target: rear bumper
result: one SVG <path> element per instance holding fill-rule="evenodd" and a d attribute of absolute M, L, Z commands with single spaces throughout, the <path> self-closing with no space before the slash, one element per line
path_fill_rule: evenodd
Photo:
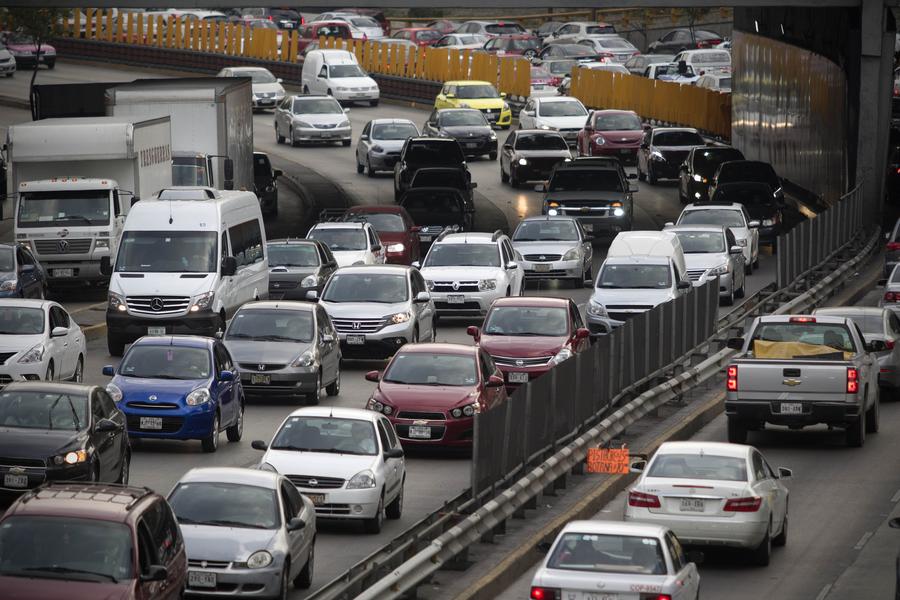
<path fill-rule="evenodd" d="M 697 545 L 713 545 L 746 548 L 755 548 L 761 543 L 768 526 L 768 521 L 744 521 L 737 512 L 734 517 L 704 517 L 654 513 L 646 509 L 628 507 L 624 520 L 661 525 L 670 528 L 682 543 Z"/>
<path fill-rule="evenodd" d="M 821 423 L 832 424 L 845 424 L 853 422 L 860 417 L 860 405 L 853 403 L 829 402 L 815 402 L 803 401 L 802 414 L 784 414 L 780 412 L 780 406 L 783 402 L 790 404 L 791 400 L 779 401 L 726 400 L 725 405 L 726 416 L 742 420 L 762 422 L 793 427 L 802 427 Z"/>

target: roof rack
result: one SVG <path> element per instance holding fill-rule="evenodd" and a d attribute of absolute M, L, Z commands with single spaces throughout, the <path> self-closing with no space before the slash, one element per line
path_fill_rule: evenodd
<path fill-rule="evenodd" d="M 497 241 L 500 237 L 504 235 L 502 231 L 498 229 L 493 232 L 491 239 L 491 241 Z"/>
<path fill-rule="evenodd" d="M 21 502 L 25 503 L 38 497 L 43 498 L 76 499 L 112 502 L 123 505 L 126 510 L 131 510 L 139 501 L 155 492 L 149 488 L 110 483 L 82 483 L 52 482 L 40 486 L 29 491 L 22 497 Z M 124 497 L 130 498 L 130 501 L 124 502 L 115 499 Z"/>
<path fill-rule="evenodd" d="M 343 221 L 346 214 L 349 209 L 347 208 L 325 208 L 320 211 L 318 219 L 318 222 L 336 222 Z"/>

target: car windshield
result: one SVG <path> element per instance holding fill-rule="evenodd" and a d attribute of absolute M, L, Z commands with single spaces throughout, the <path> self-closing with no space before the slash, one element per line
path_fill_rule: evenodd
<path fill-rule="evenodd" d="M 829 316 L 843 316 L 851 319 L 861 330 L 865 334 L 885 335 L 885 329 L 884 316 L 881 314 L 866 314 L 850 312 L 845 314 L 840 311 L 829 311 L 825 314 Z"/>
<path fill-rule="evenodd" d="M 570 74 L 573 67 L 577 65 L 577 62 L 573 60 L 555 60 L 543 64 L 553 75 L 566 75 Z"/>
<path fill-rule="evenodd" d="M 441 243 L 432 246 L 425 260 L 424 267 L 461 266 L 500 267 L 500 253 L 496 244 L 469 244 Z"/>
<path fill-rule="evenodd" d="M 744 228 L 745 224 L 742 212 L 738 210 L 720 209 L 698 209 L 684 211 L 678 221 L 678 225 L 687 224 L 722 225 L 728 227 Z"/>
<path fill-rule="evenodd" d="M 80 393 L 50 392 L 21 389 L 21 390 L 0 392 L 0 427 L 47 430 L 79 431 L 87 427 L 89 421 L 87 396 Z"/>
<path fill-rule="evenodd" d="M 284 244 L 276 243 L 274 244 L 267 244 L 267 249 L 270 267 L 314 267 L 319 265 L 319 257 L 318 252 L 315 246 L 311 244 Z"/>
<path fill-rule="evenodd" d="M 667 570 L 660 542 L 657 538 L 637 536 L 567 532 L 563 535 L 554 548 L 547 564 L 547 568 L 579 571 L 646 575 L 665 575 Z"/>
<path fill-rule="evenodd" d="M 323 301 L 341 303 L 345 302 L 364 303 L 368 302 L 388 304 L 406 302 L 409 298 L 409 288 L 406 274 L 399 275 L 383 273 L 344 273 L 336 272 L 330 279 L 322 295 Z"/>
<path fill-rule="evenodd" d="M 330 99 L 295 99 L 293 105 L 293 114 L 342 114 L 343 110 L 336 100 Z"/>
<path fill-rule="evenodd" d="M 152 379 L 194 380 L 205 379 L 210 376 L 211 368 L 210 352 L 206 349 L 194 347 L 182 347 L 158 344 L 132 345 L 118 369 L 118 374 L 125 377 Z"/>
<path fill-rule="evenodd" d="M 827 347 L 827 349 L 839 352 L 854 352 L 854 347 L 852 339 L 846 326 L 839 324 L 831 324 L 811 322 L 782 322 L 778 323 L 763 323 L 754 331 L 752 339 L 754 343 L 753 350 L 759 356 L 764 347 L 757 347 L 756 342 L 788 342 Z M 790 347 L 792 355 L 814 358 L 818 351 L 813 351 L 812 355 L 807 354 L 803 348 Z M 825 358 L 831 358 L 826 354 Z"/>
<path fill-rule="evenodd" d="M 666 132 L 658 132 L 653 135 L 653 145 L 658 146 L 701 146 L 705 145 L 705 141 L 698 133 L 685 131 L 670 131 Z"/>
<path fill-rule="evenodd" d="M 545 117 L 578 117 L 587 115 L 587 111 L 580 102 L 576 100 L 572 101 L 551 101 L 538 103 L 538 116 Z"/>
<path fill-rule="evenodd" d="M 592 191 L 623 192 L 623 183 L 618 171 L 609 169 L 604 170 L 570 169 L 560 169 L 555 172 L 549 184 L 548 192 L 568 192 L 573 191 L 577 192 Z"/>
<path fill-rule="evenodd" d="M 222 482 L 185 482 L 177 485 L 167 499 L 180 525 L 199 525 L 259 529 L 276 529 L 280 524 L 278 501 L 275 490 L 263 487 Z"/>
<path fill-rule="evenodd" d="M 393 213 L 358 212 L 360 213 L 349 213 L 346 220 L 368 222 L 380 233 L 398 233 L 405 232 L 407 229 L 403 219 L 399 214 Z"/>
<path fill-rule="evenodd" d="M 460 225 L 464 211 L 463 201 L 458 195 L 452 192 L 443 192 L 439 190 L 428 190 L 422 193 L 407 192 L 402 199 L 402 205 L 407 211 L 415 224 L 421 226 L 442 225 L 440 226 Z"/>
<path fill-rule="evenodd" d="M 287 310 L 253 308 L 238 311 L 230 323 L 225 336 L 226 340 L 241 340 L 298 343 L 310 343 L 314 336 L 314 327 L 312 311 L 285 309 Z"/>
<path fill-rule="evenodd" d="M 691 58 L 691 62 L 698 65 L 713 64 L 731 64 L 731 55 L 727 52 L 703 52 L 694 54 Z"/>
<path fill-rule="evenodd" d="M 744 156 L 740 151 L 734 148 L 716 148 L 718 149 L 695 150 L 693 153 L 693 171 L 710 179 L 714 174 L 717 168 L 724 162 L 730 161 L 743 160 Z"/>
<path fill-rule="evenodd" d="M 354 26 L 368 28 L 381 28 L 377 21 L 369 17 L 352 17 L 348 19 Z"/>
<path fill-rule="evenodd" d="M 115 272 L 202 273 L 211 273 L 217 271 L 217 234 L 213 231 L 127 231 L 123 234 L 115 264 Z"/>
<path fill-rule="evenodd" d="M 419 133 L 415 126 L 411 123 L 388 123 L 384 124 L 375 124 L 372 129 L 372 139 L 388 141 L 393 140 L 404 140 L 408 138 L 417 136 Z"/>
<path fill-rule="evenodd" d="M 108 225 L 110 221 L 110 190 L 83 190 L 19 193 L 19 199 L 16 226 L 25 228 L 42 227 Z"/>
<path fill-rule="evenodd" d="M 494 24 L 489 24 L 485 26 L 485 32 L 496 35 L 506 35 L 524 33 L 526 32 L 524 28 L 517 23 L 498 23 Z"/>
<path fill-rule="evenodd" d="M 198 163 L 195 158 L 181 157 L 172 158 L 172 178 L 174 186 L 204 186 L 208 184 L 207 171 L 203 163 Z"/>
<path fill-rule="evenodd" d="M 364 455 L 372 456 L 377 454 L 378 448 L 374 427 L 371 422 L 358 419 L 331 417 L 294 416 L 287 419 L 274 437 L 271 446 L 271 450 L 286 450 Z M 309 464 L 308 468 L 315 468 L 315 464 Z"/>
<path fill-rule="evenodd" d="M 365 232 L 361 229 L 352 228 L 315 228 L 310 231 L 307 237 L 311 239 L 319 240 L 329 247 L 333 252 L 340 251 L 362 251 L 367 249 L 367 241 Z"/>
<path fill-rule="evenodd" d="M 531 220 L 522 221 L 515 231 L 513 237 L 513 241 L 519 242 L 534 241 L 579 241 L 578 227 L 574 221 L 565 220 L 561 219 L 557 220 Z"/>
<path fill-rule="evenodd" d="M 16 515 L 4 520 L 0 527 L 0 576 L 42 580 L 61 580 L 112 583 L 133 579 L 134 545 L 129 527 L 125 524 L 90 518 Z M 68 595 L 64 592 L 60 592 L 61 598 Z M 106 596 L 98 590 L 99 596 Z"/>
<path fill-rule="evenodd" d="M 671 277 L 670 266 L 663 264 L 608 264 L 603 267 L 597 282 L 597 288 L 616 289 L 666 289 L 671 287 Z"/>
<path fill-rule="evenodd" d="M 45 314 L 43 308 L 29 308 L 4 305 L 0 304 L 0 335 L 34 335 L 43 333 L 45 326 Z"/>
<path fill-rule="evenodd" d="M 233 71 L 235 77 L 250 77 L 253 83 L 275 83 L 276 79 L 272 73 L 267 70 L 252 70 L 237 70 Z"/>
<path fill-rule="evenodd" d="M 13 251 L 13 248 L 0 248 L 0 272 L 11 272 L 16 270 Z"/>
<path fill-rule="evenodd" d="M 457 86 L 457 97 L 461 99 L 499 98 L 499 95 L 495 88 L 491 85 L 485 84 L 476 84 L 472 85 L 465 85 Z"/>
<path fill-rule="evenodd" d="M 383 381 L 396 384 L 413 385 L 454 386 L 474 386 L 477 382 L 476 362 L 473 355 L 447 354 L 420 352 L 405 352 L 400 351 L 395 357 L 388 367 L 383 376 Z"/>
<path fill-rule="evenodd" d="M 748 481 L 746 459 L 738 457 L 718 456 L 706 453 L 698 454 L 671 454 L 667 453 L 657 455 L 650 466 L 646 477 L 671 478 L 679 478 L 743 482 Z"/>
<path fill-rule="evenodd" d="M 452 164 L 462 164 L 466 160 L 458 143 L 452 140 L 438 142 L 430 140 L 426 141 L 409 142 L 405 156 L 407 163 L 417 166 L 438 166 Z"/>
<path fill-rule="evenodd" d="M 613 114 L 605 114 L 597 115 L 594 120 L 594 129 L 601 131 L 640 131 L 642 128 L 641 120 L 637 115 L 624 113 L 615 113 Z"/>
<path fill-rule="evenodd" d="M 567 313 L 567 309 L 563 307 L 496 306 L 490 310 L 484 325 L 483 333 L 493 335 L 516 336 L 530 336 L 559 337 L 568 335 L 569 331 Z"/>
<path fill-rule="evenodd" d="M 356 64 L 349 64 L 345 65 L 333 65 L 329 66 L 329 74 L 331 78 L 342 78 L 361 77 L 365 77 L 366 73 Z"/>
<path fill-rule="evenodd" d="M 724 235 L 719 232 L 680 231 L 676 232 L 685 254 L 704 253 L 720 253 L 725 251 L 725 244 Z"/>
<path fill-rule="evenodd" d="M 524 150 L 528 151 L 543 150 L 564 151 L 568 150 L 568 146 L 564 138 L 557 133 L 543 133 L 525 134 L 519 133 L 516 138 L 515 147 L 516 150 Z"/>
<path fill-rule="evenodd" d="M 484 116 L 480 111 L 471 110 L 455 111 L 440 112 L 438 116 L 438 123 L 440 127 L 473 126 L 483 126 L 487 128 L 488 124 Z"/>

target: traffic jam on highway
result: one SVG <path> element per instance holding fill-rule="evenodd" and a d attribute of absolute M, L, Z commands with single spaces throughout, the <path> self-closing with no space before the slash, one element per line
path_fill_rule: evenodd
<path fill-rule="evenodd" d="M 422 123 L 380 113 L 381 91 L 350 51 L 316 48 L 321 27 L 376 39 L 386 35 L 379 20 L 360 11 L 326 13 L 307 20 L 289 10 L 247 9 L 242 15 L 208 14 L 302 31 L 304 67 L 297 93 L 263 67 L 227 66 L 214 77 L 142 79 L 112 85 L 105 93 L 106 116 L 49 118 L 9 124 L 4 159 L 14 241 L 0 245 L 0 488 L 11 504 L 0 519 L 0 588 L 17 598 L 169 598 L 217 595 L 278 598 L 322 584 L 321 537 L 349 546 L 401 519 L 424 467 L 448 456 L 469 459 L 477 416 L 501 406 L 515 390 L 577 355 L 636 316 L 713 281 L 722 306 L 731 306 L 764 284 L 755 273 L 779 236 L 805 218 L 772 167 L 692 128 L 652 125 L 630 110 L 592 110 L 565 92 L 571 67 L 619 70 L 730 91 L 730 42 L 711 32 L 671 30 L 643 54 L 603 22 L 559 22 L 529 33 L 516 22 L 446 21 L 395 31 L 390 38 L 403 43 L 523 55 L 534 60 L 532 96 L 515 108 L 489 81 L 445 81 Z M 529 589 L 531 600 L 694 600 L 700 597 L 703 556 L 732 547 L 739 565 L 767 566 L 788 541 L 790 468 L 775 464 L 748 442 L 769 424 L 794 430 L 821 424 L 842 432 L 847 446 L 860 447 L 879 430 L 880 403 L 900 388 L 900 241 L 900 222 L 889 235 L 885 293 L 878 307 L 838 306 L 803 315 L 759 316 L 727 344 L 737 352 L 725 371 L 726 440 L 669 442 L 629 466 L 637 478 L 627 491 L 621 520 L 572 520 L 546 544 Z M 273 166 L 277 153 L 290 152 L 296 161 L 351 146 L 355 177 L 392 180 L 393 202 L 322 209 L 308 229 L 292 235 L 268 235 L 286 208 L 286 172 Z M 488 163 L 503 187 L 538 194 L 540 209 L 499 229 L 481 230 L 475 165 Z M 160 447 L 171 465 L 187 454 L 191 464 L 168 489 L 151 489 L 131 472 Z M 666 184 L 674 217 L 659 228 L 638 228 L 636 198 Z M 106 294 L 103 323 L 82 328 L 64 301 L 79 286 Z M 243 434 L 272 403 L 279 423 L 248 444 Z M 275 152 L 253 147 L 264 117 Z M 237 460 L 221 451 L 244 444 L 257 452 Z M 362 129 L 351 125 L 350 110 L 366 114 Z M 97 330 L 106 348 L 90 344 Z"/>

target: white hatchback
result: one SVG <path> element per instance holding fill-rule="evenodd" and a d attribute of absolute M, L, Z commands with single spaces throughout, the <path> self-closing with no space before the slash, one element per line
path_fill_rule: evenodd
<path fill-rule="evenodd" d="M 579 99 L 567 96 L 550 96 L 546 97 L 529 98 L 519 115 L 520 129 L 536 129 L 555 130 L 560 132 L 570 146 L 576 144 L 578 132 L 583 128 L 589 113 Z"/>
<path fill-rule="evenodd" d="M 385 264 L 385 249 L 373 227 L 369 223 L 351 222 L 327 222 L 315 224 L 306 235 L 307 239 L 315 239 L 329 247 L 339 267 L 378 264 Z"/>
<path fill-rule="evenodd" d="M 80 383 L 83 379 L 84 365 L 86 358 L 86 340 L 80 327 L 61 305 L 51 301 L 22 299 L 5 299 L 0 302 L 0 386 L 17 381 L 43 381 L 66 380 Z"/>
<path fill-rule="evenodd" d="M 686 205 L 674 225 L 717 225 L 724 226 L 730 229 L 743 252 L 745 261 L 745 274 L 751 274 L 754 267 L 759 267 L 759 233 L 760 221 L 752 220 L 744 205 L 737 203 L 698 202 Z M 665 226 L 671 226 L 671 221 Z"/>

